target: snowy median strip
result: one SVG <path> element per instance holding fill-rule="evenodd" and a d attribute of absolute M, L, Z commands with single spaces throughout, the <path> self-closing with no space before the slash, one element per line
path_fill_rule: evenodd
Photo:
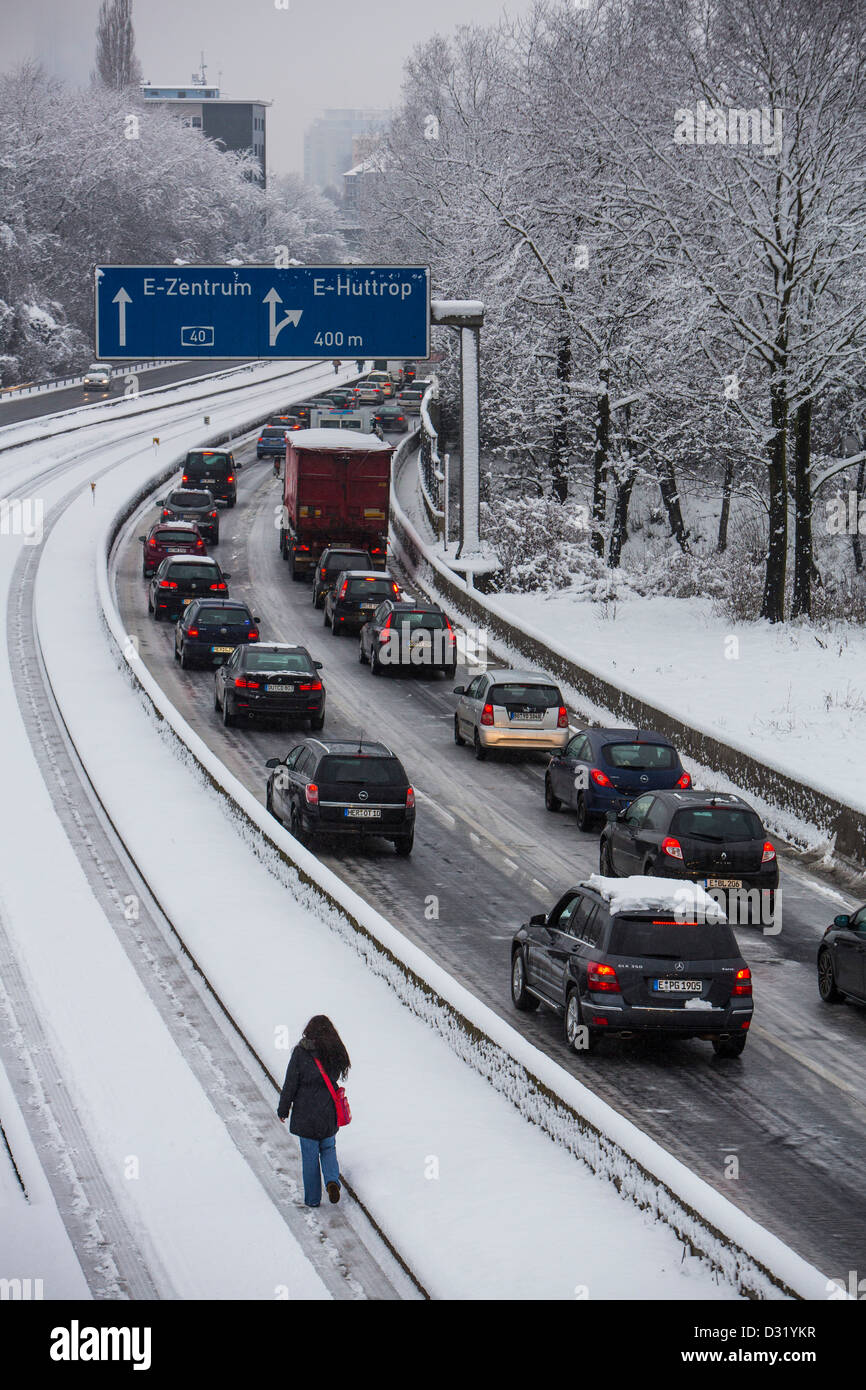
<path fill-rule="evenodd" d="M 103 616 L 120 665 L 126 664 L 144 695 L 202 779 L 216 791 L 243 838 L 262 863 L 299 899 L 354 948 L 371 971 L 385 980 L 403 1003 L 447 1042 L 448 1046 L 515 1106 L 521 1115 L 611 1183 L 621 1195 L 669 1226 L 687 1247 L 707 1258 L 733 1288 L 752 1297 L 827 1298 L 827 1279 L 545 1055 L 450 976 L 281 828 L 189 725 L 144 666 L 126 633 L 110 587 L 109 562 L 114 539 L 159 475 L 153 474 L 149 484 L 125 503 L 99 537 L 96 561 L 98 594 Z"/>

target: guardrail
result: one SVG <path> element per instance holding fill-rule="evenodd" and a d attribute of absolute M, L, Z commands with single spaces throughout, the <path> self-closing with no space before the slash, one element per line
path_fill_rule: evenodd
<path fill-rule="evenodd" d="M 412 579 L 434 601 L 442 602 L 471 623 L 484 628 L 516 654 L 569 686 L 578 707 L 582 701 L 592 716 L 598 711 L 609 711 L 614 720 L 630 727 L 655 729 L 669 737 L 688 757 L 728 778 L 733 784 L 800 822 L 815 824 L 831 838 L 838 854 L 860 868 L 866 867 L 866 811 L 851 807 L 829 794 L 803 783 L 782 770 L 760 761 L 747 749 L 719 739 L 654 706 L 573 660 L 567 651 L 543 640 L 498 607 L 494 598 L 469 587 L 434 555 L 400 506 L 392 486 L 390 520 L 391 532 L 411 569 Z"/>
<path fill-rule="evenodd" d="M 144 500 L 176 470 L 156 470 L 109 522 L 100 539 L 97 557 L 97 585 L 103 621 L 119 667 L 127 670 L 142 700 L 157 717 L 204 789 L 212 789 L 264 866 L 282 881 L 361 955 L 370 969 L 389 984 L 403 1004 L 443 1038 L 449 1047 L 516 1107 L 519 1113 L 616 1187 L 620 1195 L 667 1224 L 690 1250 L 703 1256 L 747 1297 L 825 1299 L 827 1278 L 662 1149 L 658 1144 L 525 1039 L 403 935 L 276 822 L 190 726 L 140 660 L 125 631 L 109 582 L 110 557 L 120 530 Z M 260 416 L 208 440 L 213 446 L 258 425 Z M 393 458 L 400 466 L 417 432 L 401 442 Z"/>
<path fill-rule="evenodd" d="M 83 384 L 85 373 L 75 376 L 67 376 L 40 383 L 25 383 L 0 390 L 0 403 L 7 398 L 16 398 L 60 390 L 70 386 Z M 162 359 L 128 364 L 123 367 L 111 369 L 112 379 L 163 366 L 173 365 L 185 359 Z"/>
<path fill-rule="evenodd" d="M 437 395 L 438 387 L 434 384 L 429 387 L 421 402 L 420 415 L 421 421 L 419 459 L 419 477 L 423 502 L 432 526 L 440 536 L 444 533 L 444 509 L 442 503 L 442 493 L 444 474 L 438 449 L 438 432 L 429 413 L 429 407 Z"/>

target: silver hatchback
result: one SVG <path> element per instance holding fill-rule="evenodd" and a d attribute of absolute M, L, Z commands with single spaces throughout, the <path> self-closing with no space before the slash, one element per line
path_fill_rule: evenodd
<path fill-rule="evenodd" d="M 569 738 L 568 713 L 557 685 L 543 674 L 507 669 L 489 671 L 475 678 L 468 687 L 457 686 L 453 692 L 460 697 L 454 716 L 454 739 L 457 744 L 472 743 L 476 758 L 483 760 L 492 747 L 544 751 L 562 751 Z"/>

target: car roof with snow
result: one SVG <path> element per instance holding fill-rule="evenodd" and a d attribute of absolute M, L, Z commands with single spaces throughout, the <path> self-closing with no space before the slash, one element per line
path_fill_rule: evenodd
<path fill-rule="evenodd" d="M 606 902 L 611 916 L 664 912 L 677 915 L 684 919 L 698 916 L 700 920 L 722 923 L 727 921 L 726 915 L 720 904 L 706 892 L 700 884 L 686 880 L 674 880 L 656 876 L 638 875 L 616 878 L 594 873 L 578 885 L 595 893 Z"/>

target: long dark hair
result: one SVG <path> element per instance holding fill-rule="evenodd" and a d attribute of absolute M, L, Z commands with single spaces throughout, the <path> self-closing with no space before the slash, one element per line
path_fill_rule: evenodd
<path fill-rule="evenodd" d="M 323 1015 L 316 1015 L 310 1019 L 304 1030 L 304 1038 L 313 1045 L 313 1050 L 330 1076 L 342 1080 L 347 1076 L 351 1065 L 348 1053 L 336 1029 L 328 1017 Z"/>

